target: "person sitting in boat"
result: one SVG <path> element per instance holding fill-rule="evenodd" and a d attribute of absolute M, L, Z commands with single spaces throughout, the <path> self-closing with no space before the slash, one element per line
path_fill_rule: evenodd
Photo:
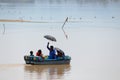
<path fill-rule="evenodd" d="M 34 56 L 33 53 L 33 51 L 30 51 L 30 56 Z"/>
<path fill-rule="evenodd" d="M 34 54 L 33 56 L 33 51 L 30 51 L 30 54 L 29 59 L 32 60 L 33 60 Z"/>
<path fill-rule="evenodd" d="M 36 56 L 38 56 L 42 58 L 43 60 L 44 58 L 42 52 L 42 50 L 40 48 L 36 54 Z"/>
<path fill-rule="evenodd" d="M 52 59 L 56 59 L 56 52 L 53 46 L 50 46 L 49 48 L 49 43 L 48 41 L 47 48 L 49 51 L 49 57 L 47 58 Z"/>
<path fill-rule="evenodd" d="M 65 54 L 57 50 L 57 59 L 64 59 L 65 55 Z"/>

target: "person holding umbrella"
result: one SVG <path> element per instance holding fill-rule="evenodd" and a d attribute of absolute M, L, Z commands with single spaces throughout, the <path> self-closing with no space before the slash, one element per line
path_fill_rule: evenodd
<path fill-rule="evenodd" d="M 56 52 L 53 46 L 50 46 L 49 48 L 49 41 L 47 44 L 47 48 L 49 51 L 49 59 L 56 59 Z"/>

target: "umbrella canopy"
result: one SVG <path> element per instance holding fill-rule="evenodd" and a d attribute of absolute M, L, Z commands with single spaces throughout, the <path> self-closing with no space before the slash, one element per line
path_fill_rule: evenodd
<path fill-rule="evenodd" d="M 56 38 L 50 35 L 46 35 L 43 37 L 49 40 L 57 42 L 55 41 L 57 41 Z"/>
<path fill-rule="evenodd" d="M 64 51 L 59 48 L 55 47 L 56 51 L 59 51 L 60 53 L 64 54 Z"/>

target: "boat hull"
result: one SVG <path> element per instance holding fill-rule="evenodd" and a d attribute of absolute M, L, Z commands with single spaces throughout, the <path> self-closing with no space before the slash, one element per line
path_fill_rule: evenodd
<path fill-rule="evenodd" d="M 70 60 L 47 60 L 43 61 L 39 61 L 39 62 L 32 61 L 31 64 L 36 65 L 49 65 L 62 64 L 70 64 Z"/>
<path fill-rule="evenodd" d="M 26 64 L 39 65 L 58 65 L 62 64 L 60 65 L 65 64 L 70 64 L 70 62 L 71 58 L 63 59 L 49 59 L 39 60 L 35 58 L 37 57 L 33 57 L 27 56 L 27 57 L 26 59 L 24 55 L 24 59 L 26 63 Z"/>

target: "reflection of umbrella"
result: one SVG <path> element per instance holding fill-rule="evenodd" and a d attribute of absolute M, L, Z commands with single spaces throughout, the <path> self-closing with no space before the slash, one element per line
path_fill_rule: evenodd
<path fill-rule="evenodd" d="M 46 35 L 43 37 L 49 40 L 54 41 L 56 42 L 56 38 L 50 35 Z"/>
<path fill-rule="evenodd" d="M 59 51 L 60 53 L 64 54 L 64 51 L 59 48 L 55 47 L 56 51 Z"/>

